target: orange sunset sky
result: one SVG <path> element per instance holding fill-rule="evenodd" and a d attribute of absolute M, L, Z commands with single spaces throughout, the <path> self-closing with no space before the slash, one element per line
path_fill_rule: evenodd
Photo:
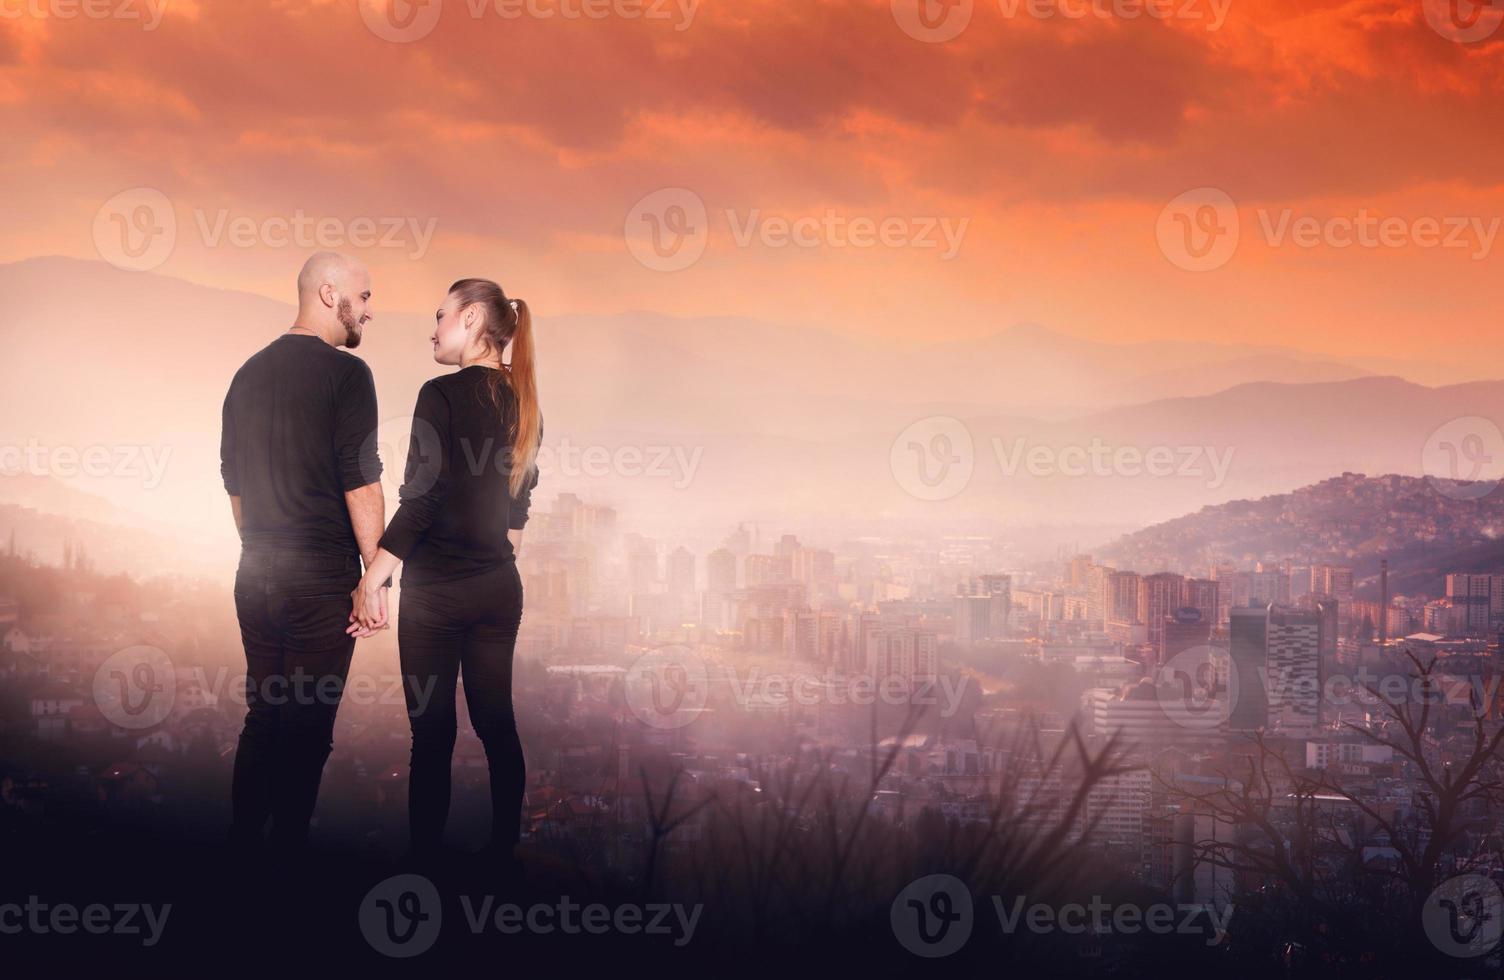
<path fill-rule="evenodd" d="M 479 0 L 449 0 L 439 9 L 399 1 L 394 22 L 432 26 L 413 40 L 383 39 L 375 0 L 182 0 L 3 0 L 0 4 L 0 109 L 6 202 L 0 261 L 55 254 L 100 259 L 96 217 L 117 193 L 138 187 L 162 192 L 176 218 L 175 246 L 151 271 L 290 301 L 292 276 L 308 247 L 214 234 L 232 221 L 397 219 L 433 232 L 422 254 L 410 229 L 394 247 L 354 248 L 374 269 L 377 310 L 431 310 L 452 278 L 488 274 L 546 314 L 651 310 L 680 315 L 736 314 L 902 344 L 985 335 L 1022 320 L 1097 339 L 1203 338 L 1289 345 L 1336 355 L 1358 351 L 1455 365 L 1459 378 L 1500 374 L 1475 345 L 1493 339 L 1500 305 L 1501 148 L 1504 144 L 1504 14 L 1465 0 L 1177 0 L 1150 4 L 1175 16 L 1148 16 L 1131 0 L 1062 0 L 1067 16 L 1043 17 L 1041 0 L 991 0 L 926 8 L 931 19 L 970 14 L 964 30 L 948 41 L 912 37 L 919 0 L 709 0 L 638 4 L 603 0 L 585 17 L 581 0 L 530 0 L 534 15 L 506 16 Z M 909 230 L 940 220 L 965 229 L 952 258 L 940 247 L 738 244 L 735 229 L 759 217 L 895 220 Z M 680 271 L 649 269 L 628 250 L 623 228 L 638 202 L 660 188 L 685 188 L 706 205 L 705 254 Z M 1181 233 L 1166 204 L 1195 188 L 1216 188 L 1232 203 L 1238 226 L 1235 253 L 1209 272 L 1184 269 L 1162 245 Z M 1374 245 L 1269 238 L 1292 220 L 1399 218 L 1390 240 Z"/>

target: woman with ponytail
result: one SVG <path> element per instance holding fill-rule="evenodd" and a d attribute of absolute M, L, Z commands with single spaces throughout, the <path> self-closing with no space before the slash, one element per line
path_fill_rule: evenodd
<path fill-rule="evenodd" d="M 516 558 L 537 477 L 536 458 L 542 430 L 535 374 L 531 317 L 526 302 L 508 298 L 494 281 L 466 278 L 452 284 L 440 309 L 431 339 L 435 361 L 460 369 L 426 382 L 418 396 L 399 507 L 381 540 L 381 546 L 355 593 L 350 632 L 360 637 L 382 627 L 379 587 L 403 563 L 397 637 L 412 735 L 409 805 L 411 845 L 416 859 L 430 863 L 439 853 L 450 800 L 450 767 L 457 729 L 456 690 L 461 672 L 471 720 L 487 754 L 493 810 L 490 852 L 502 871 L 513 874 L 526 772 L 512 705 L 512 664 L 523 599 Z"/>

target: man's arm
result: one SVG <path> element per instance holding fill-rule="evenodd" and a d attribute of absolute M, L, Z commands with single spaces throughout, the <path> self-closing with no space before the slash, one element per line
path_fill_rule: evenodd
<path fill-rule="evenodd" d="M 374 482 L 344 493 L 345 501 L 350 515 L 353 532 L 364 563 L 368 568 L 375 559 L 378 544 L 385 527 L 384 512 L 384 497 L 380 482 Z"/>
<path fill-rule="evenodd" d="M 227 393 L 222 409 L 222 427 L 220 451 L 222 480 L 229 497 L 234 521 L 238 535 L 243 529 L 242 504 L 240 492 L 239 465 L 236 443 L 234 416 L 231 406 L 231 396 Z"/>
<path fill-rule="evenodd" d="M 345 377 L 338 396 L 335 429 L 336 458 L 353 533 L 366 568 L 374 561 L 383 529 L 385 504 L 380 482 L 382 467 L 377 448 L 378 415 L 374 383 L 369 367 L 356 359 Z M 386 605 L 388 580 L 379 591 L 379 618 L 373 618 L 378 629 L 386 625 L 387 613 Z"/>
<path fill-rule="evenodd" d="M 365 568 L 369 572 L 376 561 L 379 549 L 379 544 L 384 528 L 384 497 L 380 483 L 376 482 L 345 492 L 346 505 L 350 515 L 352 528 Z M 379 619 L 369 624 L 371 629 L 385 628 L 387 620 L 388 589 L 392 581 L 387 573 L 379 590 Z M 352 622 L 357 614 L 352 610 Z"/>

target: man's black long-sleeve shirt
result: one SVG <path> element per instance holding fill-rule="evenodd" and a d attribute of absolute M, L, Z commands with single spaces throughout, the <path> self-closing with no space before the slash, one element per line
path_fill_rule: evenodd
<path fill-rule="evenodd" d="M 425 382 L 418 395 L 399 506 L 381 541 L 381 546 L 404 561 L 402 584 L 421 585 L 450 581 L 484 572 L 516 558 L 507 531 L 525 527 L 533 490 L 539 480 L 536 468 L 515 498 L 510 494 L 511 432 L 517 418 L 517 400 L 509 385 L 501 385 L 499 404 L 489 394 L 489 375 L 497 370 L 480 364 Z"/>
<path fill-rule="evenodd" d="M 344 493 L 378 481 L 383 470 L 377 449 L 377 402 L 371 371 L 362 360 L 311 335 L 284 334 L 249 359 L 234 376 L 222 408 L 221 473 L 227 493 L 241 498 L 241 536 L 244 547 L 359 556 Z"/>

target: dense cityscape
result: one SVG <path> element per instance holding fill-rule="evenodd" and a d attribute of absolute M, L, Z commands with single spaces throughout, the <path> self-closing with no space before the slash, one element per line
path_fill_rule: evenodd
<path fill-rule="evenodd" d="M 1424 909 L 1449 879 L 1489 883 L 1504 877 L 1498 846 L 1499 631 L 1504 628 L 1504 571 L 1440 571 L 1435 594 L 1393 590 L 1386 558 L 1375 575 L 1358 575 L 1342 535 L 1279 541 L 1287 555 L 1232 553 L 1204 565 L 1116 566 L 1085 553 L 1020 564 L 1001 539 L 849 540 L 821 546 L 745 523 L 705 555 L 632 533 L 611 507 L 562 493 L 536 510 L 522 562 L 527 597 L 513 694 L 528 758 L 523 847 L 539 861 L 598 870 L 625 889 L 654 889 L 724 907 L 756 891 L 725 853 L 751 865 L 777 859 L 747 850 L 745 829 L 775 818 L 802 842 L 784 846 L 800 873 L 839 881 L 851 929 L 906 884 L 904 860 L 938 868 L 965 842 L 1005 842 L 991 870 L 1017 894 L 1129 895 L 1186 910 L 1195 940 L 1175 955 L 1225 954 L 1255 973 L 1273 960 L 1358 969 L 1398 939 L 1481 942 L 1498 918 L 1465 905 L 1439 939 Z M 59 564 L 28 554 L 24 534 L 12 535 L 0 560 L 0 824 L 12 839 L 110 826 L 172 827 L 209 844 L 222 832 L 229 766 L 245 702 L 228 594 L 204 582 L 94 573 L 87 541 L 69 541 Z M 398 854 L 403 839 L 408 731 L 389 638 L 365 641 L 343 701 L 314 838 L 354 840 L 373 858 Z M 454 837 L 477 840 L 487 815 L 486 770 L 480 744 L 464 726 L 457 750 Z M 1393 538 L 1434 536 L 1436 522 L 1407 480 L 1347 475 L 1300 495 L 1389 494 L 1405 501 Z M 1102 965 L 1139 948 L 1109 927 L 1075 939 L 1064 954 Z M 895 862 L 891 872 L 872 856 L 859 885 L 850 851 L 822 838 L 823 825 Z M 793 930 L 809 914 L 798 886 L 783 882 L 774 914 Z M 1105 550 L 1134 555 L 1166 533 L 1154 527 Z M 1204 524 L 1226 528 L 1247 506 L 1235 503 L 1198 514 Z M 741 917 L 720 921 L 717 943 L 751 941 Z M 1014 943 L 1024 961 L 1061 954 Z"/>

